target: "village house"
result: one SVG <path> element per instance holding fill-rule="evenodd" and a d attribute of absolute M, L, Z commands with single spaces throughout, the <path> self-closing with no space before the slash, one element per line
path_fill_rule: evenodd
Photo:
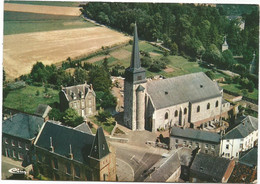
<path fill-rule="evenodd" d="M 42 128 L 34 143 L 34 149 L 36 157 L 33 166 L 34 172 L 40 174 L 53 180 L 68 180 L 73 181 L 75 180 L 80 181 L 84 180 L 91 181 L 116 181 L 116 162 L 115 153 L 112 147 L 109 147 L 101 127 L 97 129 L 96 135 L 94 135 L 84 131 L 86 127 L 82 130 L 82 126 L 75 129 L 47 121 Z"/>
<path fill-rule="evenodd" d="M 66 109 L 71 108 L 75 109 L 79 116 L 81 116 L 85 119 L 96 114 L 96 95 L 91 84 L 89 85 L 86 83 L 83 84 L 74 86 L 64 87 L 62 86 L 59 94 L 60 104 L 61 111 L 65 111 Z"/>
<path fill-rule="evenodd" d="M 219 151 L 221 136 L 217 133 L 199 130 L 188 128 L 173 127 L 171 128 L 170 137 L 169 148 L 175 150 L 173 149 L 177 149 L 181 147 L 187 147 L 193 150 L 198 149 L 199 149 L 201 153 L 204 153 L 209 154 L 213 156 L 217 156 L 219 155 Z"/>
<path fill-rule="evenodd" d="M 235 165 L 235 161 L 220 157 L 212 156 L 208 154 L 200 153 L 198 153 L 195 157 L 191 165 L 190 170 L 190 182 L 199 182 L 222 183 L 226 183 L 231 175 Z"/>
<path fill-rule="evenodd" d="M 240 124 L 239 124 L 229 131 L 224 135 L 221 142 L 220 153 L 222 157 L 229 158 L 239 158 L 239 156 L 240 152 L 245 151 L 251 148 L 253 148 L 256 143 L 258 139 L 258 119 L 249 115 L 242 120 Z"/>
<path fill-rule="evenodd" d="M 15 160 L 23 161 L 23 166 L 28 166 L 31 162 L 31 151 L 33 143 L 38 133 L 44 122 L 44 118 L 22 113 L 18 113 L 3 121 L 2 124 L 2 155 L 9 157 Z"/>
<path fill-rule="evenodd" d="M 167 128 L 174 126 L 189 127 L 195 128 L 211 121 L 217 122 L 222 118 L 228 117 L 228 111 L 230 110 L 230 106 L 229 102 L 224 101 L 222 97 L 223 91 L 218 85 L 218 84 L 210 79 L 202 72 L 185 75 L 166 79 L 156 80 L 146 80 L 146 71 L 141 66 L 138 42 L 137 27 L 135 26 L 133 47 L 130 67 L 125 70 L 124 93 L 124 124 L 132 130 L 145 130 L 154 131 Z"/>

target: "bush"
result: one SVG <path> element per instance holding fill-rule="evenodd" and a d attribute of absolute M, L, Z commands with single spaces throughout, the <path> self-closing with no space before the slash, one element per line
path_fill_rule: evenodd
<path fill-rule="evenodd" d="M 20 89 L 26 87 L 26 83 L 23 81 L 16 81 L 18 82 L 11 83 L 6 86 L 11 90 L 13 90 Z"/>
<path fill-rule="evenodd" d="M 96 117 L 98 121 L 103 122 L 103 123 L 107 121 L 108 118 L 112 117 L 111 113 L 107 111 L 103 110 L 105 109 L 100 109 L 97 116 Z"/>

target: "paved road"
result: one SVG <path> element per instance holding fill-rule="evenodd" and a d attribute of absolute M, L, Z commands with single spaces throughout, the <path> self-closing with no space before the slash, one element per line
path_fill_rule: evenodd
<path fill-rule="evenodd" d="M 142 174 L 158 161 L 161 157 L 161 153 L 162 154 L 169 151 L 158 148 L 155 148 L 147 146 L 145 147 L 141 147 L 127 144 L 123 143 L 119 143 L 111 142 L 111 143 L 114 147 L 116 149 L 117 161 L 117 173 L 119 181 L 143 181 L 144 177 L 143 178 Z M 119 169 L 122 168 L 124 169 Z"/>
<path fill-rule="evenodd" d="M 4 180 L 8 177 L 12 175 L 12 174 L 7 171 L 12 168 L 16 168 L 23 169 L 22 165 L 21 167 L 21 162 L 12 160 L 12 159 L 2 156 L 2 178 L 0 178 Z"/>

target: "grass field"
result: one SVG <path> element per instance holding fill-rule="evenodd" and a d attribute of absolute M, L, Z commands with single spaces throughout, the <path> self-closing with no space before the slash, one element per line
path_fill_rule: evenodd
<path fill-rule="evenodd" d="M 4 11 L 4 35 L 18 34 L 23 33 L 42 32 L 46 31 L 59 30 L 73 29 L 80 28 L 84 28 L 96 26 L 94 24 L 87 21 L 86 21 L 80 17 L 76 16 L 54 15 L 41 14 L 31 13 L 20 12 Z"/>
<path fill-rule="evenodd" d="M 45 97 L 44 88 L 45 87 L 27 86 L 24 88 L 11 91 L 10 91 L 6 98 L 4 100 L 3 106 L 14 109 L 29 113 L 34 113 L 34 112 L 39 104 L 51 104 L 55 102 L 59 102 L 59 99 L 58 92 L 59 91 L 48 88 L 48 92 L 47 92 L 50 96 L 49 98 Z M 38 89 L 39 94 L 37 97 L 36 93 Z"/>
<path fill-rule="evenodd" d="M 229 84 L 221 86 L 222 88 L 232 92 L 239 93 L 237 94 L 243 95 L 242 90 L 243 90 L 239 84 Z M 251 98 L 253 98 L 251 99 L 258 100 L 258 91 L 257 89 L 253 89 L 255 90 L 251 93 L 247 93 L 249 94 L 245 96 Z"/>
<path fill-rule="evenodd" d="M 209 69 L 201 67 L 197 62 L 191 62 L 181 56 L 168 56 L 169 61 L 171 62 L 167 65 L 167 69 L 156 73 L 155 72 L 151 72 L 146 69 L 146 76 L 148 77 L 152 77 L 156 75 L 162 75 L 166 77 L 171 77 L 192 73 L 201 72 L 205 72 L 211 69 Z M 132 45 L 128 45 L 126 46 L 121 48 L 113 51 L 106 56 L 107 55 L 100 55 L 90 59 L 92 61 L 96 59 L 94 58 L 103 58 L 101 59 L 97 61 L 93 63 L 99 65 L 104 61 L 104 57 L 108 57 L 108 65 L 111 67 L 118 65 L 124 66 L 125 68 L 129 67 L 131 58 Z M 158 48 L 142 40 L 139 44 L 139 49 L 143 51 L 149 52 L 153 60 L 154 59 L 158 59 L 162 57 L 163 57 L 163 52 Z M 216 72 L 215 74 L 215 78 L 218 78 L 223 77 L 226 75 Z M 88 62 L 88 60 L 86 60 L 82 62 Z M 166 71 L 168 70 L 169 72 Z"/>
<path fill-rule="evenodd" d="M 39 5 L 54 6 L 58 6 L 73 7 L 78 7 L 80 3 L 78 2 L 73 2 L 57 1 L 5 1 L 5 3 L 9 3 L 22 4 Z"/>

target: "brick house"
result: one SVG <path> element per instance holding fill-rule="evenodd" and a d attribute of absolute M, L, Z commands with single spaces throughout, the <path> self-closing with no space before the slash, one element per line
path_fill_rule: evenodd
<path fill-rule="evenodd" d="M 9 157 L 15 160 L 24 161 L 23 165 L 26 166 L 30 163 L 30 158 L 31 148 L 34 141 L 38 133 L 44 122 L 43 118 L 27 114 L 22 113 L 18 113 L 3 121 L 2 126 L 2 155 Z"/>
<path fill-rule="evenodd" d="M 34 172 L 39 173 L 53 180 L 69 180 L 71 181 L 76 180 L 80 181 L 84 180 L 93 181 L 116 181 L 116 165 L 115 154 L 112 147 L 109 147 L 103 132 L 103 128 L 98 128 L 95 136 L 79 130 L 57 124 L 47 121 L 43 126 L 34 144 L 35 158 L 33 166 Z"/>
<path fill-rule="evenodd" d="M 79 116 L 81 116 L 84 118 L 95 115 L 96 111 L 96 95 L 93 89 L 92 85 L 89 85 L 86 83 L 80 85 L 65 87 L 61 86 L 61 90 L 59 94 L 60 104 L 61 111 L 65 111 L 66 109 L 71 108 L 75 109 Z"/>

